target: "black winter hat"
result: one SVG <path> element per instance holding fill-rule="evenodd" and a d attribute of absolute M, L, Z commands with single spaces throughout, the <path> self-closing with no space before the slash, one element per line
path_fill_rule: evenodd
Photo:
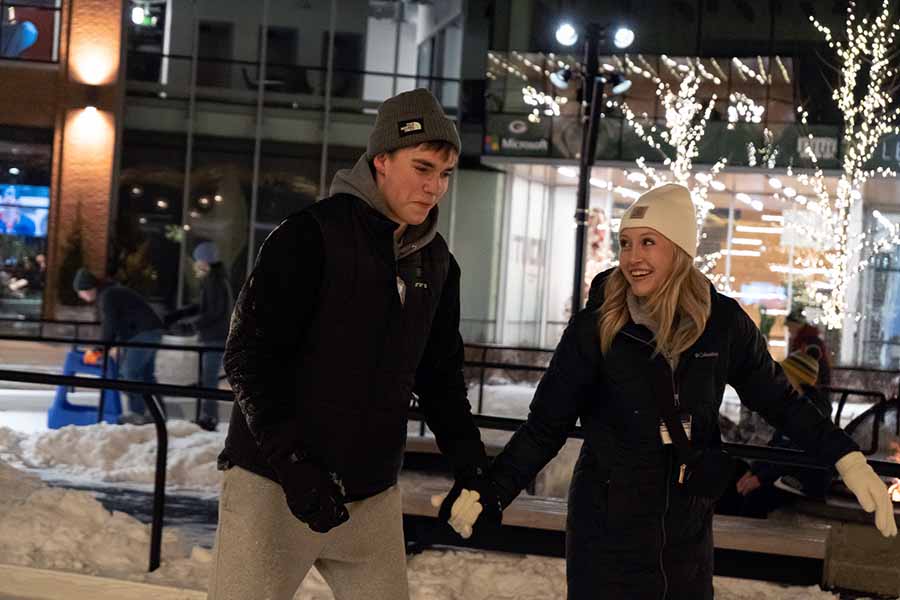
<path fill-rule="evenodd" d="M 76 273 L 73 279 L 73 288 L 76 292 L 94 289 L 97 287 L 98 280 L 90 271 L 85 268 L 80 268 Z"/>
<path fill-rule="evenodd" d="M 446 117 L 440 104 L 431 92 L 422 87 L 408 92 L 403 92 L 384 101 L 379 108 L 374 128 L 369 136 L 366 155 L 369 160 L 382 153 L 433 141 L 445 141 L 452 145 L 459 154 L 461 146 L 459 135 L 453 121 Z"/>

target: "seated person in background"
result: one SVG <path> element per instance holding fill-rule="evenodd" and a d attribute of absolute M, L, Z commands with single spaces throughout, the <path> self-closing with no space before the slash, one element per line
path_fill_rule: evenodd
<path fill-rule="evenodd" d="M 814 385 L 821 386 L 827 386 L 831 384 L 831 362 L 829 350 L 818 327 L 808 322 L 804 314 L 803 306 L 796 306 L 785 318 L 785 325 L 789 333 L 789 343 L 788 354 L 805 351 L 806 347 L 817 346 L 818 350 L 817 360 L 818 366 L 818 373 Z"/>
<path fill-rule="evenodd" d="M 743 506 L 739 512 L 748 516 L 763 516 L 786 501 L 788 497 L 778 491 L 823 499 L 831 480 L 831 472 L 827 471 L 756 461 L 750 467 L 736 483 L 736 492 L 744 498 Z M 832 408 L 827 394 L 819 391 L 815 386 L 819 374 L 818 370 L 821 351 L 818 346 L 812 345 L 791 354 L 780 364 L 790 383 L 797 391 L 810 399 L 823 415 L 830 417 Z M 776 431 L 767 445 L 779 448 L 797 448 L 783 432 Z"/>

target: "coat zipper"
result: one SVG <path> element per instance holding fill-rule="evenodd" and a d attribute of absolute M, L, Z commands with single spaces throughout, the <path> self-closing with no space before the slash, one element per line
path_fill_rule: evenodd
<path fill-rule="evenodd" d="M 668 593 L 668 580 L 664 565 L 664 549 L 667 541 L 666 534 L 666 516 L 669 508 L 670 500 L 670 491 L 669 480 L 671 476 L 670 470 L 672 461 L 668 461 L 666 471 L 665 500 L 664 511 L 661 520 L 661 543 L 659 555 L 659 565 L 663 581 L 663 592 L 660 600 L 666 600 Z"/>
<path fill-rule="evenodd" d="M 666 517 L 669 509 L 670 501 L 671 460 L 668 460 L 666 465 L 665 492 L 665 498 L 664 511 L 661 517 L 661 544 L 659 552 L 659 566 L 663 581 L 663 589 L 661 600 L 666 600 L 668 593 L 668 580 L 664 565 L 664 550 L 667 542 L 666 535 Z M 674 400 L 676 408 L 680 406 L 679 393 L 674 369 L 669 365 L 672 384 L 673 386 Z M 624 335 L 640 342 L 656 350 L 657 348 L 648 342 L 624 331 L 620 331 Z M 679 475 L 681 476 L 683 472 L 683 467 Z"/>

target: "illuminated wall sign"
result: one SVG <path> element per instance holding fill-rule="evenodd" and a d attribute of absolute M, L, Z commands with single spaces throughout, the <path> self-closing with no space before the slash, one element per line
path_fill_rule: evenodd
<path fill-rule="evenodd" d="M 811 137 L 798 137 L 797 142 L 797 153 L 802 157 L 808 157 L 808 148 L 812 151 L 819 160 L 831 160 L 837 157 L 838 140 L 833 137 L 813 136 Z"/>

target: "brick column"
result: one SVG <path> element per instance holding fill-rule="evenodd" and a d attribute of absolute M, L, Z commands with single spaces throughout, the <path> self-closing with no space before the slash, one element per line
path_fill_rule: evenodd
<path fill-rule="evenodd" d="M 60 281 L 59 270 L 67 243 L 75 230 L 80 227 L 85 265 L 100 276 L 105 276 L 114 190 L 118 121 L 121 117 L 124 82 L 120 59 L 122 36 L 123 2 L 106 0 L 69 0 L 63 3 L 59 64 L 56 84 L 57 94 L 51 191 L 51 215 L 48 236 L 48 275 L 44 301 L 44 315 L 49 318 L 56 314 L 59 286 L 69 286 L 71 281 Z"/>

